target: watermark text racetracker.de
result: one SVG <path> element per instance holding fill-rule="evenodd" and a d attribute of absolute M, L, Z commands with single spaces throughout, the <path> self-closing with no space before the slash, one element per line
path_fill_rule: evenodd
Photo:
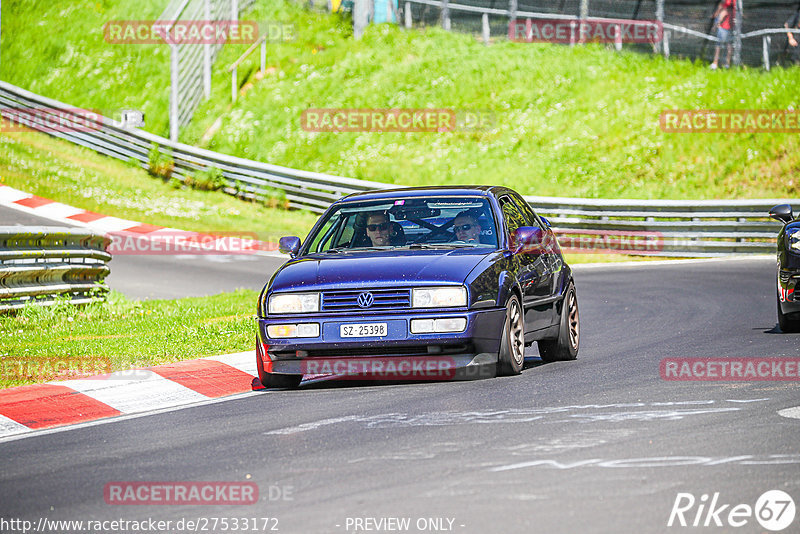
<path fill-rule="evenodd" d="M 295 41 L 297 37 L 296 26 L 292 23 L 273 21 L 233 20 L 113 20 L 106 23 L 103 28 L 105 41 L 111 44 L 156 44 L 167 43 L 171 45 L 196 44 L 251 44 L 263 39 L 267 42 L 276 43 Z"/>
<path fill-rule="evenodd" d="M 659 121 L 661 130 L 666 133 L 800 133 L 800 110 L 775 110 L 741 109 L 718 110 L 702 109 L 677 109 L 662 111 Z"/>
<path fill-rule="evenodd" d="M 800 381 L 800 358 L 792 357 L 730 358 L 726 357 L 708 358 L 699 357 L 683 358 L 663 358 L 660 363 L 660 375 L 663 380 L 674 381 Z"/>
<path fill-rule="evenodd" d="M 595 19 L 576 20 L 558 19 L 528 19 L 514 19 L 509 22 L 508 37 L 511 41 L 538 43 L 542 42 L 570 44 L 593 42 L 606 43 L 656 43 L 663 40 L 663 26 L 660 22 L 653 20 Z"/>
<path fill-rule="evenodd" d="M 417 108 L 316 108 L 304 110 L 301 114 L 301 129 L 310 132 L 404 132 L 427 133 L 483 131 L 493 129 L 497 122 L 495 112 L 485 110 Z"/>
<path fill-rule="evenodd" d="M 107 251 L 113 255 L 225 255 L 254 254 L 260 251 L 269 251 L 278 248 L 272 243 L 257 239 L 257 234 L 252 232 L 225 232 L 201 233 L 164 229 L 152 232 L 142 233 L 132 230 L 110 232 L 106 234 L 110 241 Z"/>
<path fill-rule="evenodd" d="M 213 533 L 222 532 L 280 532 L 279 518 L 273 517 L 251 517 L 231 516 L 227 517 L 211 516 L 196 516 L 177 519 L 163 520 L 150 517 L 139 519 L 115 519 L 69 520 L 41 517 L 34 521 L 28 519 L 0 517 L 0 532 L 7 534 L 51 533 L 62 534 L 67 532 L 99 534 L 120 533 L 129 533 L 133 534 L 150 533 L 162 534 L 166 533 L 201 532 Z"/>

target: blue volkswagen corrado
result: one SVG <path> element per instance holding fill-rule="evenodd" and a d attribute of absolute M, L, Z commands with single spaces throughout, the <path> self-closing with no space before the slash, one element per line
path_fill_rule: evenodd
<path fill-rule="evenodd" d="M 280 238 L 280 249 L 292 257 L 272 277 L 260 295 L 258 309 L 257 362 L 260 380 L 267 387 L 296 387 L 305 375 L 379 378 L 396 380 L 461 379 L 521 373 L 525 346 L 537 341 L 543 361 L 576 359 L 579 347 L 579 321 L 577 297 L 570 268 L 564 261 L 552 230 L 515 191 L 504 187 L 480 186 L 396 189 L 353 194 L 330 205 L 303 242 L 296 236 Z"/>

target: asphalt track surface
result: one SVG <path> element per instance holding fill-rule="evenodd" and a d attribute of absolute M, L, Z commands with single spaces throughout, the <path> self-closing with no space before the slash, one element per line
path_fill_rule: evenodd
<path fill-rule="evenodd" d="M 210 255 L 185 254 L 181 255 L 115 255 L 110 263 L 111 274 L 105 279 L 110 288 L 118 291 L 131 298 L 142 299 L 171 299 L 193 296 L 207 296 L 242 288 L 260 290 L 274 271 L 284 262 L 286 258 L 243 254 L 235 255 Z M 16 210 L 0 206 L 0 226 L 65 226 L 60 223 Z"/>
<path fill-rule="evenodd" d="M 291 391 L 267 390 L 195 407 L 0 442 L 0 518 L 172 520 L 171 533 L 181 518 L 276 518 L 279 533 L 389 532 L 528 533 L 766 532 L 751 515 L 740 529 L 726 523 L 730 509 L 740 503 L 752 507 L 766 490 L 783 489 L 800 505 L 800 420 L 778 416 L 777 411 L 800 405 L 797 382 L 674 382 L 661 379 L 658 364 L 664 357 L 755 357 L 800 355 L 800 334 L 781 334 L 776 327 L 774 259 L 575 269 L 583 331 L 578 361 L 544 364 L 534 359 L 519 376 L 464 382 L 385 384 L 324 383 Z M 259 503 L 235 506 L 122 506 L 105 504 L 102 489 L 111 481 L 249 481 L 259 485 Z M 724 527 L 686 528 L 666 526 L 679 493 L 691 493 L 698 502 L 717 493 Z M 393 528 L 375 528 L 380 518 L 409 518 L 409 528 Z M 430 518 L 443 518 L 443 528 L 424 530 Z M 697 504 L 684 514 L 690 525 L 699 509 Z M 785 532 L 800 531 L 799 515 Z"/>

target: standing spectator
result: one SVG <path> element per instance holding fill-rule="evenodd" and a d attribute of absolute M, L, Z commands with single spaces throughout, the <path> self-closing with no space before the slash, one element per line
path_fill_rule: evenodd
<path fill-rule="evenodd" d="M 732 44 L 732 24 L 736 8 L 736 0 L 721 0 L 718 5 L 714 13 L 715 26 L 717 29 L 717 34 L 718 42 L 715 48 L 714 59 L 710 67 L 713 70 L 717 69 L 722 44 L 727 44 L 727 60 L 725 64 L 726 69 L 730 66 L 733 45 Z"/>
<path fill-rule="evenodd" d="M 793 62 L 798 63 L 800 60 L 800 47 L 798 47 L 797 36 L 791 32 L 787 32 L 788 45 L 791 49 L 789 56 Z M 788 30 L 793 30 L 800 29 L 800 9 L 796 13 L 785 22 L 784 27 Z"/>

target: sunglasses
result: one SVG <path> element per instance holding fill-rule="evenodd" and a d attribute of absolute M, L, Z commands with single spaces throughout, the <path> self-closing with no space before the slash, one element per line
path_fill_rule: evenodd
<path fill-rule="evenodd" d="M 381 223 L 379 224 L 370 224 L 366 225 L 367 230 L 371 231 L 372 232 L 379 230 L 381 231 L 385 231 L 389 229 L 389 223 Z"/>
<path fill-rule="evenodd" d="M 462 225 L 457 225 L 453 227 L 455 232 L 464 231 L 468 231 L 472 228 L 478 226 L 475 224 L 464 224 Z"/>

